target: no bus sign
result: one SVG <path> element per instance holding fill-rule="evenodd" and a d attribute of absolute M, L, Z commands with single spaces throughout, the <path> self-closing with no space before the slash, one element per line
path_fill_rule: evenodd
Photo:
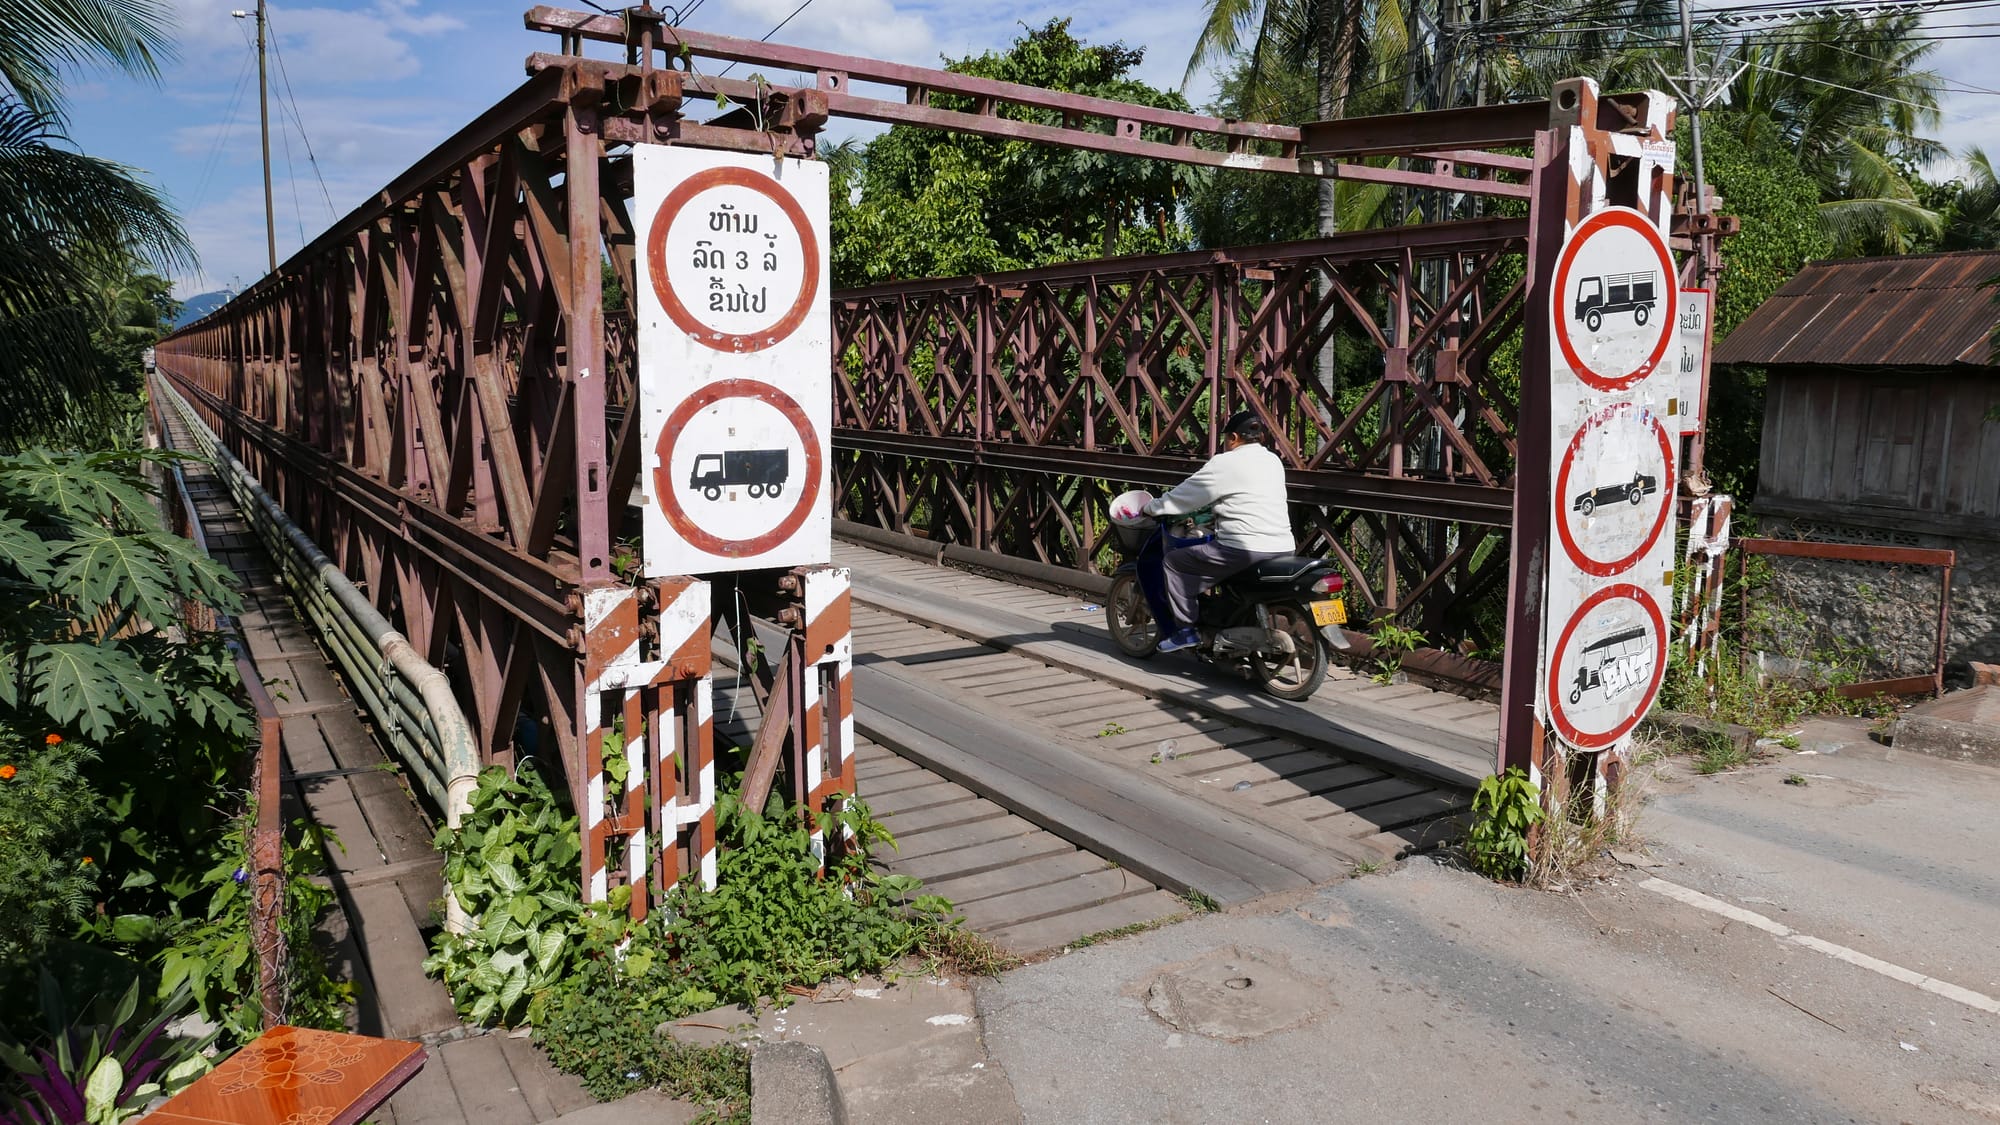
<path fill-rule="evenodd" d="M 1679 352 L 1681 312 L 1674 262 L 1658 225 L 1644 211 L 1610 206 L 1590 213 L 1571 231 L 1558 258 L 1547 313 L 1551 339 L 1551 522 L 1557 546 L 1550 551 L 1537 714 L 1560 744 L 1585 752 L 1612 748 L 1628 734 L 1657 698 L 1666 663 L 1669 632 L 1661 606 L 1671 605 L 1681 361 Z"/>
<path fill-rule="evenodd" d="M 633 150 L 638 286 L 639 410 L 650 463 L 641 480 L 645 496 L 645 572 L 649 577 L 796 566 L 830 561 L 831 538 L 829 431 L 831 410 L 827 170 L 820 163 L 643 144 Z"/>

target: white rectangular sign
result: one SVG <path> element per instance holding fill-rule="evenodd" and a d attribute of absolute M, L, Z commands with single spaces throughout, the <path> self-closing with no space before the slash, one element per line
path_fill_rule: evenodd
<path fill-rule="evenodd" d="M 640 408 L 642 412 L 645 575 L 651 577 L 823 564 L 831 557 L 831 332 L 829 311 L 828 172 L 819 162 L 642 144 L 633 149 Z"/>
<path fill-rule="evenodd" d="M 1678 329 L 1678 408 L 1679 432 L 1684 435 L 1700 432 L 1704 425 L 1712 333 L 1713 293 L 1704 289 L 1683 289 L 1681 295 Z"/>

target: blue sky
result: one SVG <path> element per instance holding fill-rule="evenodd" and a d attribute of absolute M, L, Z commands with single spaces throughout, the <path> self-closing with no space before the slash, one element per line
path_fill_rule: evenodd
<path fill-rule="evenodd" d="M 521 62 L 531 51 L 555 49 L 551 38 L 522 29 L 523 0 L 322 0 L 272 5 L 270 17 L 284 71 L 273 62 L 272 138 L 279 259 L 284 258 L 522 80 Z M 233 19 L 230 12 L 255 0 L 169 0 L 179 20 L 179 55 L 157 87 L 119 77 L 85 76 L 73 86 L 69 133 L 82 149 L 147 171 L 182 211 L 202 257 L 201 270 L 175 279 L 180 295 L 250 283 L 266 270 L 252 21 Z M 1068 14 L 1078 35 L 1093 43 L 1119 40 L 1148 49 L 1141 77 L 1160 85 L 1178 86 L 1200 24 L 1199 0 L 1069 0 L 815 0 L 776 37 L 779 41 L 920 64 L 1005 46 L 1026 25 Z M 705 0 L 690 26 L 752 38 L 762 36 L 797 6 L 797 0 Z M 2000 96 L 1953 92 L 1939 136 L 1953 146 L 2000 143 Z M 1991 39 L 1943 43 L 1935 61 L 1955 86 L 1983 86 Z M 315 173 L 291 110 L 293 99 L 319 167 Z M 1212 83 L 1201 78 L 1187 92 L 1198 105 L 1212 93 Z"/>

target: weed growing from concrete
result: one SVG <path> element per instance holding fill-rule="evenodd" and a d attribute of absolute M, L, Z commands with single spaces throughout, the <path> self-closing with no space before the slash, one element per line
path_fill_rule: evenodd
<path fill-rule="evenodd" d="M 1382 863 L 1377 860 L 1365 860 L 1354 863 L 1350 873 L 1352 877 L 1359 877 L 1375 873 L 1383 867 Z"/>
<path fill-rule="evenodd" d="M 1638 823 L 1652 771 L 1646 764 L 1659 761 L 1662 755 L 1644 740 L 1635 743 L 1629 764 L 1616 786 L 1563 786 L 1552 794 L 1546 818 L 1537 828 L 1529 882 L 1541 890 L 1563 890 L 1589 875 L 1614 847 L 1635 847 L 1639 842 Z"/>
<path fill-rule="evenodd" d="M 1497 881 L 1519 882 L 1529 867 L 1529 832 L 1544 819 L 1540 790 L 1519 767 L 1511 767 L 1503 774 L 1486 777 L 1475 794 L 1472 807 L 1472 824 L 1464 843 L 1465 855 L 1475 871 Z"/>
<path fill-rule="evenodd" d="M 1178 896 L 1187 907 L 1190 913 L 1197 914 L 1217 912 L 1220 908 L 1218 903 L 1210 896 L 1201 890 L 1194 888 L 1190 888 Z"/>
<path fill-rule="evenodd" d="M 937 927 L 928 931 L 919 940 L 913 952 L 926 976 L 975 976 L 994 977 L 1023 963 L 1020 957 L 999 947 L 981 935 L 962 927 Z"/>
<path fill-rule="evenodd" d="M 1704 731 L 1685 735 L 1684 739 L 1694 755 L 1696 772 L 1707 775 L 1726 771 L 1751 762 L 1753 754 L 1725 733 L 1713 731 Z"/>

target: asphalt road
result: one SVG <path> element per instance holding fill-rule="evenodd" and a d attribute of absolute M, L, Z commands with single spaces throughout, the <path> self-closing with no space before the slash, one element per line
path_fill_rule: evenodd
<path fill-rule="evenodd" d="M 1870 743 L 1851 725 L 1807 730 L 1805 749 L 1729 775 L 1658 779 L 1641 825 L 1654 866 L 1614 868 L 1607 878 L 1562 895 L 1502 887 L 1430 860 L 1070 953 L 979 987 L 988 1049 L 1007 1072 L 1027 1122 L 1599 1122 L 2000 1122 L 2000 1018 L 1977 1003 L 2000 994 L 2000 816 L 2000 771 L 1898 753 Z"/>

